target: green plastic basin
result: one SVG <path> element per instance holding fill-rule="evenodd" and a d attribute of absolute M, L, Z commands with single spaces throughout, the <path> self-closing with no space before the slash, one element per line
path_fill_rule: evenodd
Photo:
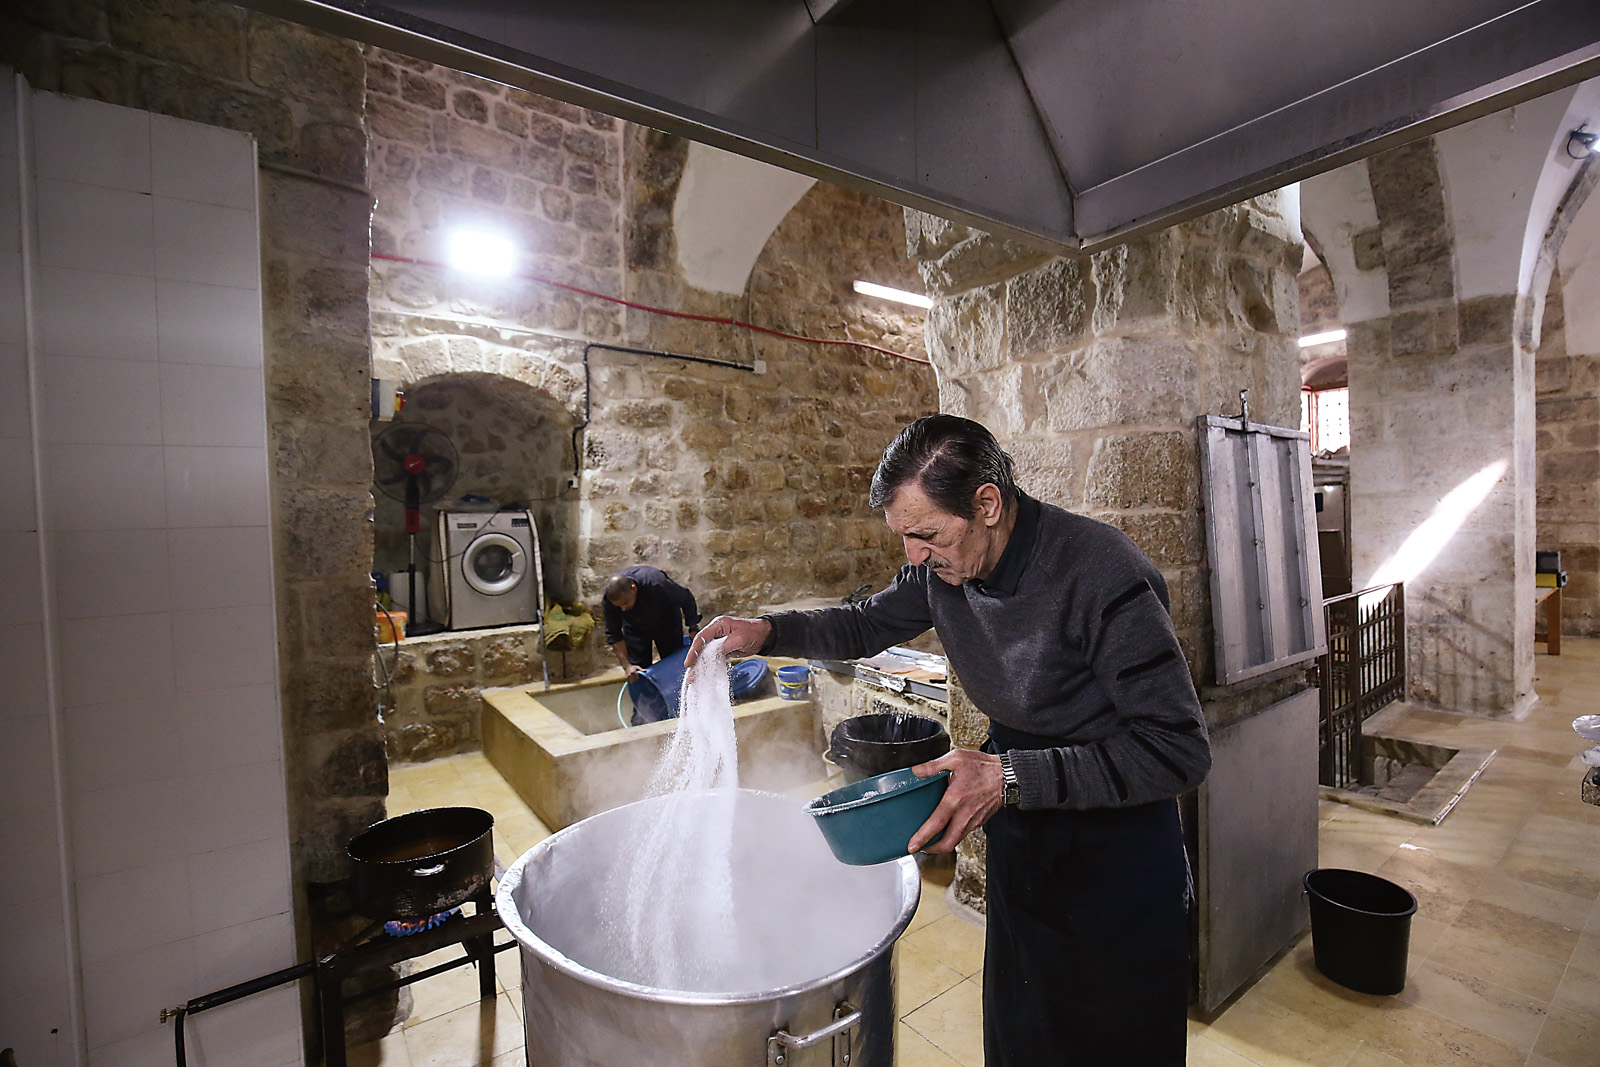
<path fill-rule="evenodd" d="M 841 862 L 852 865 L 871 865 L 905 857 L 911 837 L 935 810 L 948 785 L 949 770 L 928 778 L 918 778 L 910 767 L 867 778 L 820 796 L 806 806 L 834 854 Z"/>

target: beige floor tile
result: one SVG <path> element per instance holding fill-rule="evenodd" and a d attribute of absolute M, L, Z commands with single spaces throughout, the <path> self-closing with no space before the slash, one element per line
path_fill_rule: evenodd
<path fill-rule="evenodd" d="M 1600 968 L 1590 968 L 1574 961 L 1566 969 L 1551 1000 L 1554 1007 L 1593 1018 L 1600 1018 Z"/>
<path fill-rule="evenodd" d="M 508 997 L 502 995 L 492 1000 L 475 1003 L 403 1030 L 412 1067 L 478 1067 L 489 1064 L 498 1056 L 523 1047 L 524 1037 L 519 1018 Z"/>
<path fill-rule="evenodd" d="M 906 930 L 908 934 L 951 914 L 946 902 L 947 887 L 923 878 L 917 908 Z"/>
<path fill-rule="evenodd" d="M 1365 1045 L 1414 1067 L 1521 1067 L 1528 1051 L 1484 1034 L 1469 1026 L 1461 1024 L 1414 1005 L 1407 1005 L 1408 1010 L 1385 1013 L 1372 1018 L 1362 1035 Z"/>
<path fill-rule="evenodd" d="M 1404 1062 L 1364 1043 L 1357 1050 L 1345 1067 L 1408 1067 Z"/>
<path fill-rule="evenodd" d="M 1435 920 L 1428 916 L 1419 913 L 1412 918 L 1408 947 L 1410 956 L 1414 958 L 1427 955 L 1435 946 L 1441 942 L 1444 936 L 1451 928 L 1448 924 Z"/>
<path fill-rule="evenodd" d="M 348 1067 L 411 1067 L 411 1061 L 403 1033 L 398 1028 L 379 1040 L 346 1049 Z"/>
<path fill-rule="evenodd" d="M 983 1067 L 984 1060 L 982 1034 L 982 995 L 980 987 L 970 980 L 959 984 L 909 1015 L 905 1021 L 919 1034 L 964 1067 Z"/>
<path fill-rule="evenodd" d="M 1264 1067 L 1290 1067 L 1295 1064 L 1313 1067 L 1343 1067 L 1360 1043 L 1359 1035 L 1322 1026 L 1296 1011 L 1264 995 L 1245 995 L 1211 1025 L 1205 1037 Z"/>
<path fill-rule="evenodd" d="M 460 1008 L 477 1003 L 480 998 L 478 968 L 474 965 L 468 964 L 411 984 L 413 1012 L 403 1026 L 410 1028 Z M 441 950 L 444 957 L 440 962 L 463 955 L 461 948 L 457 947 L 451 950 Z M 420 970 L 433 964 L 421 964 L 416 968 Z"/>
<path fill-rule="evenodd" d="M 1550 922 L 1575 931 L 1582 931 L 1595 902 L 1592 896 L 1581 897 L 1544 886 L 1522 881 L 1497 870 L 1486 877 L 1473 895 L 1473 899 L 1497 905 Z"/>
<path fill-rule="evenodd" d="M 1450 928 L 1435 945 L 1424 953 L 1428 960 L 1478 979 L 1492 982 L 1540 1001 L 1550 1002 L 1562 980 L 1564 967 L 1561 963 L 1465 928 Z"/>
<path fill-rule="evenodd" d="M 896 1018 L 902 1018 L 963 981 L 966 977 L 915 945 L 902 938 L 895 948 L 896 986 Z"/>
<path fill-rule="evenodd" d="M 1186 1067 L 1252 1067 L 1256 1063 L 1238 1052 L 1203 1035 L 1190 1037 L 1187 1047 Z"/>
<path fill-rule="evenodd" d="M 1440 922 L 1448 923 L 1471 898 L 1486 876 L 1486 867 L 1453 862 L 1429 850 L 1400 847 L 1375 873 L 1410 890 L 1418 899 L 1418 912 Z"/>
<path fill-rule="evenodd" d="M 1531 1049 L 1546 1016 L 1546 1003 L 1502 986 L 1439 965 L 1429 961 L 1409 974 L 1406 987 L 1399 995 L 1401 999 L 1526 1051 Z"/>
<path fill-rule="evenodd" d="M 1579 932 L 1556 923 L 1484 901 L 1474 900 L 1465 907 L 1455 921 L 1456 926 L 1472 930 L 1564 964 L 1570 958 L 1578 940 Z"/>
<path fill-rule="evenodd" d="M 1564 1067 L 1591 1067 L 1600 1062 L 1600 1019 L 1553 1007 L 1535 1046 L 1535 1052 Z"/>
<path fill-rule="evenodd" d="M 984 930 L 953 914 L 937 920 L 902 938 L 903 942 L 932 959 L 944 964 L 967 978 L 982 969 L 984 957 Z"/>
<path fill-rule="evenodd" d="M 896 1030 L 895 1067 L 957 1067 L 959 1063 L 903 1022 L 897 1022 Z"/>

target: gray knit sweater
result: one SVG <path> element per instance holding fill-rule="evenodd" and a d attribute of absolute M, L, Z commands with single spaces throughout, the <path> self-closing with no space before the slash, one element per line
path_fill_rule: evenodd
<path fill-rule="evenodd" d="M 764 616 L 774 627 L 765 649 L 775 654 L 841 659 L 867 656 L 935 628 L 955 674 L 976 706 L 998 724 L 1060 741 L 1059 747 L 1014 750 L 1012 761 L 1021 782 L 1021 808 L 1097 808 L 1133 805 L 1175 796 L 1196 786 L 1210 769 L 1209 744 L 1197 696 L 1170 620 L 1166 585 L 1159 572 L 1127 536 L 1111 526 L 1023 496 L 1010 540 L 990 578 L 953 587 L 923 567 L 904 566 L 890 586 L 860 605 Z"/>

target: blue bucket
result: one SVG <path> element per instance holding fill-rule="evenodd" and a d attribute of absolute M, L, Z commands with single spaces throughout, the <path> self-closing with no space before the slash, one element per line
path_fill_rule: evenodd
<path fill-rule="evenodd" d="M 642 669 L 633 681 L 628 682 L 628 693 L 635 709 L 632 719 L 634 725 L 678 717 L 681 690 L 686 670 L 685 661 L 688 651 L 687 641 L 683 648 Z"/>
<path fill-rule="evenodd" d="M 780 698 L 791 700 L 801 700 L 807 698 L 809 687 L 809 667 L 804 665 L 791 665 L 777 668 L 778 687 Z"/>
<path fill-rule="evenodd" d="M 865 779 L 815 798 L 807 807 L 836 858 L 849 865 L 870 865 L 906 857 L 910 839 L 937 807 L 947 788 L 949 770 L 928 778 L 919 778 L 909 767 Z"/>

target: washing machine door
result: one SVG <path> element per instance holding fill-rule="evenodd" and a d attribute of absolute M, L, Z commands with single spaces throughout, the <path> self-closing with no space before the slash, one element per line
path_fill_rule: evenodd
<path fill-rule="evenodd" d="M 462 562 L 463 575 L 469 586 L 478 593 L 491 596 L 503 595 L 515 589 L 526 577 L 529 565 L 527 553 L 519 542 L 507 534 L 491 531 L 476 537 L 463 553 Z"/>

